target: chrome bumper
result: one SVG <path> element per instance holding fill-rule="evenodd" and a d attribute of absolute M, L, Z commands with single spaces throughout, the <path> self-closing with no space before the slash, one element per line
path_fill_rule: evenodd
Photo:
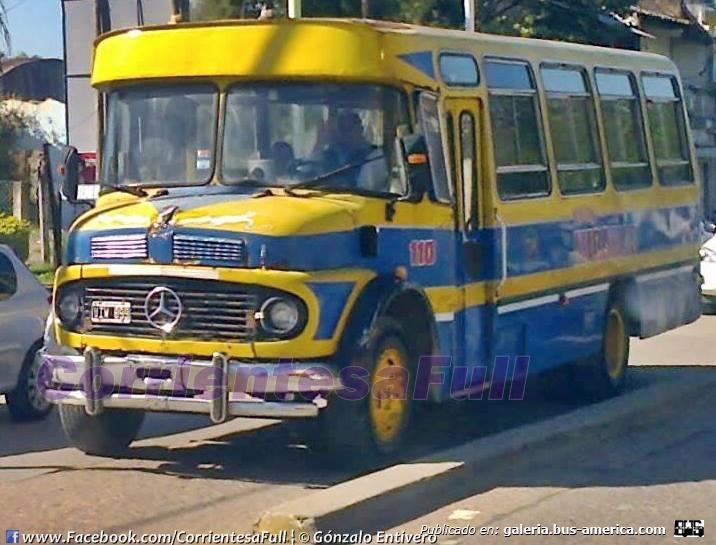
<path fill-rule="evenodd" d="M 343 387 L 334 369 L 324 364 L 290 363 L 253 363 L 230 360 L 222 353 L 215 353 L 211 360 L 198 360 L 176 357 L 158 357 L 142 355 L 118 357 L 104 355 L 96 349 L 88 348 L 83 355 L 60 355 L 44 354 L 45 395 L 52 403 L 84 406 L 88 415 L 98 415 L 106 408 L 118 408 L 160 412 L 174 412 L 208 414 L 214 423 L 222 423 L 230 417 L 289 418 L 315 418 L 327 405 L 326 396 Z"/>

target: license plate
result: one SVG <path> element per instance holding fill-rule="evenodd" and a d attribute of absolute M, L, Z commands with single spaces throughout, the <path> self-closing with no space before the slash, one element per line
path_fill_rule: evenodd
<path fill-rule="evenodd" d="M 91 319 L 92 323 L 103 324 L 131 324 L 131 303 L 124 301 L 93 301 L 91 307 Z"/>

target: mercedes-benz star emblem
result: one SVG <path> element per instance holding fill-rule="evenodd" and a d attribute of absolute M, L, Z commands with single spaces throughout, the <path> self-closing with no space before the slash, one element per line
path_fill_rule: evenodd
<path fill-rule="evenodd" d="M 144 310 L 146 318 L 151 325 L 167 334 L 171 333 L 177 325 L 182 315 L 183 308 L 181 300 L 175 291 L 166 287 L 155 287 L 147 296 L 145 300 Z"/>

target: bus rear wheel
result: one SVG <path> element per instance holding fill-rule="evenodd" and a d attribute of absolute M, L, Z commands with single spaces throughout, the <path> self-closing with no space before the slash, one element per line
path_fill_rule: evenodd
<path fill-rule="evenodd" d="M 581 369 L 580 385 L 590 399 L 596 400 L 603 399 L 617 395 L 623 390 L 625 383 L 629 357 L 630 339 L 623 310 L 619 304 L 611 304 L 606 311 L 601 353 L 597 358 L 593 358 L 588 364 Z"/>
<path fill-rule="evenodd" d="M 352 399 L 336 394 L 329 401 L 329 405 L 319 417 L 316 449 L 329 457 L 340 464 L 348 462 L 372 462 L 395 454 L 403 444 L 409 427 L 413 404 L 412 399 L 414 379 L 411 353 L 405 340 L 406 336 L 399 323 L 390 319 L 380 319 L 373 328 L 369 340 L 351 360 L 351 365 L 365 372 L 365 391 L 355 396 L 360 399 Z"/>

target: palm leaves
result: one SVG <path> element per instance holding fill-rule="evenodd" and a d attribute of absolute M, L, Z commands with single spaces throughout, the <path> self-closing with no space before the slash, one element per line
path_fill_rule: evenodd
<path fill-rule="evenodd" d="M 9 30 L 7 17 L 7 13 L 4 1 L 0 0 L 0 58 L 4 55 L 6 49 L 9 49 L 10 45 L 10 34 Z"/>

